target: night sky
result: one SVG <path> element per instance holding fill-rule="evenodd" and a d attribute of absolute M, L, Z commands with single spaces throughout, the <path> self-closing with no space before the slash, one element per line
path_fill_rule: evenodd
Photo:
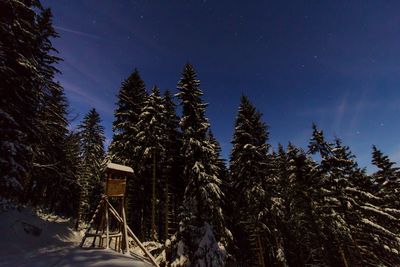
<path fill-rule="evenodd" d="M 367 166 L 370 172 L 371 145 L 375 144 L 394 160 L 400 162 L 400 1 L 201 1 L 175 0 L 161 1 L 95 0 L 91 1 L 51 0 L 41 2 L 52 9 L 54 16 L 54 25 L 60 36 L 54 43 L 64 61 L 58 65 L 63 74 L 57 77 L 64 87 L 70 103 L 71 119 L 77 116 L 71 127 L 77 124 L 91 107 L 95 107 L 101 114 L 109 143 L 112 137 L 112 125 L 117 93 L 123 80 L 137 67 L 149 90 L 153 85 L 176 92 L 176 85 L 184 65 L 188 61 L 192 63 L 197 71 L 208 107 L 207 114 L 215 135 L 221 143 L 225 159 L 229 155 L 236 113 L 241 95 L 245 93 L 264 115 L 263 119 L 270 127 L 270 142 L 275 148 L 279 142 L 285 144 L 289 141 L 305 148 L 310 137 L 312 121 L 324 130 L 328 138 L 340 137 L 355 153 L 361 166 Z"/>

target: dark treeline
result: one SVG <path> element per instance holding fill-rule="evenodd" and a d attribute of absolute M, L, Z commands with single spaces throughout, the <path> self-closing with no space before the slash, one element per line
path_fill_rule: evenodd
<path fill-rule="evenodd" d="M 76 130 L 68 130 L 68 104 L 61 85 L 55 81 L 56 65 L 60 60 L 50 41 L 58 35 L 52 26 L 52 14 L 36 1 L 2 0 L 0 7 L 0 196 L 18 203 L 42 207 L 56 213 L 77 218 L 77 222 L 88 221 L 102 194 L 103 169 L 108 160 L 134 168 L 134 175 L 128 179 L 127 198 L 128 223 L 142 241 L 158 241 L 163 246 L 156 252 L 165 266 L 400 266 L 400 202 L 398 198 L 400 187 L 400 172 L 393 162 L 376 147 L 372 147 L 372 163 L 378 170 L 370 175 L 358 166 L 354 155 L 340 139 L 327 140 L 322 131 L 313 125 L 308 147 L 304 150 L 290 143 L 273 150 L 269 142 L 269 132 L 261 114 L 246 96 L 242 96 L 236 118 L 228 167 L 220 155 L 221 148 L 211 131 L 209 122 L 205 115 L 207 104 L 203 102 L 199 81 L 192 65 L 185 65 L 177 86 L 178 92 L 175 96 L 167 90 L 163 95 L 156 86 L 148 91 L 137 69 L 122 83 L 118 94 L 113 127 L 114 136 L 106 154 L 104 146 L 104 131 L 99 114 L 93 108 L 86 114 Z M 175 102 L 181 106 L 182 112 L 178 116 Z"/>

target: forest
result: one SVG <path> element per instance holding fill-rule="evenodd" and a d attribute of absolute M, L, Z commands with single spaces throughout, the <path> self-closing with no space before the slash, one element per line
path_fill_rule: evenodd
<path fill-rule="evenodd" d="M 59 36 L 52 25 L 52 12 L 38 2 L 30 0 L 0 1 L 0 197 L 18 204 L 44 208 L 51 212 L 76 219 L 78 229 L 80 223 L 88 222 L 102 195 L 105 163 L 112 162 L 133 167 L 134 175 L 128 179 L 126 198 L 128 224 L 142 241 L 154 241 L 162 244 L 156 256 L 163 254 L 162 266 L 400 266 L 400 173 L 395 163 L 376 146 L 372 146 L 371 162 L 378 170 L 370 174 L 358 164 L 349 147 L 339 139 L 327 140 L 322 130 L 312 124 L 308 147 L 302 148 L 290 143 L 273 148 L 269 142 L 269 130 L 263 116 L 245 95 L 241 97 L 235 120 L 229 159 L 221 158 L 221 146 L 212 133 L 199 80 L 192 64 L 185 63 L 177 87 L 177 93 L 147 87 L 137 68 L 122 82 L 117 95 L 111 144 L 106 149 L 104 128 L 99 114 L 92 106 L 76 128 L 71 130 L 68 109 L 68 102 L 62 85 L 56 79 L 58 62 L 62 61 L 51 41 Z"/>

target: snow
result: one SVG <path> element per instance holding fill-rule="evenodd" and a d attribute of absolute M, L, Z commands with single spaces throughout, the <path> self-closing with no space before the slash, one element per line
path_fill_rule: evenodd
<path fill-rule="evenodd" d="M 386 217 L 388 219 L 395 221 L 397 221 L 397 218 L 387 213 L 380 210 L 379 207 L 377 207 L 371 204 L 367 203 L 363 206 L 360 207 L 364 209 L 364 210 L 368 210 L 376 213 Z"/>
<path fill-rule="evenodd" d="M 156 262 L 159 264 L 166 261 L 165 256 L 165 250 L 163 250 L 164 245 L 158 242 L 152 241 L 146 241 L 148 242 L 143 242 L 142 244 L 146 249 L 148 251 L 153 255 L 157 255 L 155 257 Z M 136 247 L 131 248 L 131 252 L 132 252 L 138 256 L 144 258 L 146 258 L 146 256 L 144 252 L 139 246 L 134 246 Z M 159 254 L 160 253 L 156 253 L 160 251 L 163 251 Z"/>
<path fill-rule="evenodd" d="M 197 258 L 196 262 L 194 262 L 194 266 L 200 267 L 215 266 L 215 267 L 220 266 L 224 266 L 224 261 L 226 256 L 226 252 L 225 248 L 222 243 L 216 241 L 215 234 L 214 236 L 214 231 L 211 225 L 205 222 L 201 230 L 202 232 L 202 236 L 199 241 L 197 250 L 195 252 L 195 258 Z"/>
<path fill-rule="evenodd" d="M 354 188 L 348 187 L 346 187 L 346 189 L 347 191 L 359 193 L 359 194 L 364 196 L 370 199 L 376 200 L 378 201 L 382 199 L 368 192 L 362 191 L 359 190 Z"/>
<path fill-rule="evenodd" d="M 377 229 L 386 234 L 389 236 L 394 236 L 395 238 L 395 234 L 391 232 L 385 228 L 379 225 L 378 225 L 371 221 L 365 218 L 361 218 L 363 219 L 361 221 L 366 224 L 371 226 L 376 229 Z"/>
<path fill-rule="evenodd" d="M 107 166 L 108 169 L 111 169 L 125 172 L 132 173 L 134 172 L 132 168 L 127 166 L 117 164 L 113 163 L 108 163 Z"/>
<path fill-rule="evenodd" d="M 15 267 L 32 267 L 51 266 L 58 267 L 111 266 L 149 267 L 151 265 L 143 261 L 139 255 L 132 254 L 132 256 L 120 254 L 112 250 L 100 249 L 82 249 L 78 246 L 83 233 L 72 230 L 73 222 L 72 220 L 33 211 L 28 208 L 24 208 L 16 209 L 10 206 L 7 211 L 0 211 L 0 235 L 2 238 L 0 245 L 0 267 L 12 266 Z"/>
<path fill-rule="evenodd" d="M 188 258 L 184 255 L 185 251 L 185 246 L 182 240 L 180 240 L 177 245 L 177 256 L 175 260 L 171 263 L 171 267 L 174 267 L 183 266 L 189 261 Z"/>
<path fill-rule="evenodd" d="M 391 208 L 384 208 L 384 211 L 398 215 L 400 215 L 400 210 Z"/>

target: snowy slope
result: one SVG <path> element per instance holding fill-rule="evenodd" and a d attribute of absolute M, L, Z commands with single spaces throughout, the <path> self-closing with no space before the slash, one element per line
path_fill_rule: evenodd
<path fill-rule="evenodd" d="M 42 267 L 52 266 L 56 267 L 111 266 L 149 267 L 150 265 L 142 261 L 139 256 L 129 256 L 120 254 L 111 250 L 99 249 L 82 249 L 78 247 L 81 238 L 81 234 L 72 230 L 72 222 L 68 220 L 56 217 L 33 212 L 29 209 L 24 208 L 20 210 L 12 209 L 4 212 L 0 212 L 0 266 L 9 267 Z"/>

